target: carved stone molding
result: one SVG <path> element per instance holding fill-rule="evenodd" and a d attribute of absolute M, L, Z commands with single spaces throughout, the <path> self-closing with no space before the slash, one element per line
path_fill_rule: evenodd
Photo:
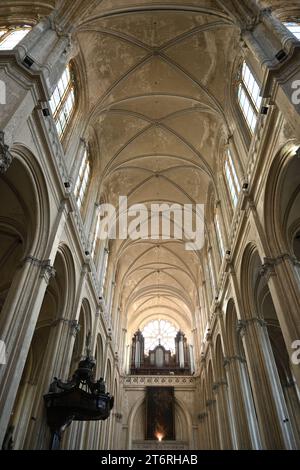
<path fill-rule="evenodd" d="M 199 421 L 204 421 L 204 420 L 208 415 L 208 413 L 207 412 L 203 412 L 199 414 L 198 417 Z"/>
<path fill-rule="evenodd" d="M 4 136 L 4 132 L 0 130 L 0 174 L 4 174 L 8 169 L 13 159 L 12 155 L 9 151 L 9 147 L 5 143 Z"/>
<path fill-rule="evenodd" d="M 230 356 L 224 357 L 224 361 L 223 363 L 224 367 L 228 366 L 229 365 L 234 361 L 239 361 L 241 363 L 246 363 L 246 361 L 242 356 L 234 355 L 235 356 Z"/>
<path fill-rule="evenodd" d="M 208 399 L 206 402 L 206 406 L 209 407 L 210 407 L 216 403 L 216 400 L 214 399 Z"/>
<path fill-rule="evenodd" d="M 58 325 L 60 322 L 65 323 L 69 325 L 70 327 L 72 336 L 76 337 L 80 330 L 80 325 L 77 320 L 71 320 L 63 317 L 59 317 L 52 322 L 50 326 L 54 327 Z"/>
<path fill-rule="evenodd" d="M 50 260 L 46 260 L 41 262 L 41 272 L 40 277 L 43 277 L 47 284 L 48 284 L 52 277 L 53 278 L 54 278 L 56 274 L 56 271 L 52 265 L 50 264 Z"/>
<path fill-rule="evenodd" d="M 51 278 L 55 277 L 56 273 L 56 271 L 54 267 L 50 264 L 50 260 L 41 260 L 30 255 L 29 255 L 22 261 L 21 265 L 23 265 L 26 263 L 28 263 L 34 266 L 41 268 L 41 270 L 40 277 L 44 277 L 45 280 L 47 284 L 48 284 Z"/>
<path fill-rule="evenodd" d="M 262 318 L 258 317 L 252 317 L 252 318 L 240 320 L 238 320 L 237 325 L 237 330 L 238 334 L 244 335 L 246 330 L 248 326 L 249 325 L 257 323 L 258 324 L 262 327 L 266 327 L 266 323 Z"/>
<path fill-rule="evenodd" d="M 300 262 L 293 256 L 288 253 L 283 253 L 283 254 L 276 256 L 278 257 L 270 258 L 264 258 L 264 262 L 261 266 L 259 272 L 261 276 L 266 276 L 268 280 L 271 275 L 276 275 L 275 268 L 275 266 L 279 266 L 278 265 L 286 260 L 290 261 L 293 265 L 298 266 L 300 265 Z"/>
<path fill-rule="evenodd" d="M 276 275 L 274 268 L 276 262 L 274 259 L 268 258 L 264 258 L 264 263 L 260 266 L 259 271 L 260 276 L 264 277 L 268 280 L 272 275 Z"/>
<path fill-rule="evenodd" d="M 121 380 L 125 386 L 130 385 L 175 385 L 173 386 L 180 385 L 195 385 L 195 378 L 188 376 L 154 376 L 128 376 L 130 377 L 125 377 Z"/>
<path fill-rule="evenodd" d="M 221 386 L 226 385 L 226 386 L 228 385 L 226 381 L 224 380 L 220 380 L 222 381 L 215 382 L 213 383 L 212 388 L 212 389 L 215 393 Z"/>

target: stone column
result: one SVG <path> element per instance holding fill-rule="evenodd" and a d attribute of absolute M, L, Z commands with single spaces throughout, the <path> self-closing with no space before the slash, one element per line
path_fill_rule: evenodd
<path fill-rule="evenodd" d="M 36 419 L 30 429 L 26 438 L 27 448 L 36 449 L 48 448 L 48 443 L 49 433 L 46 421 L 46 416 L 43 395 L 48 392 L 50 384 L 55 376 L 63 380 L 67 380 L 70 376 L 70 367 L 74 344 L 78 331 L 78 322 L 81 306 L 82 293 L 88 270 L 87 264 L 82 269 L 78 287 L 74 304 L 76 307 L 76 312 L 66 312 L 65 317 L 58 317 L 52 325 L 52 331 L 49 338 L 47 349 L 44 359 L 44 363 L 48 366 L 45 368 L 38 385 L 38 389 L 35 398 L 35 406 L 33 407 L 32 414 Z"/>
<path fill-rule="evenodd" d="M 217 416 L 216 401 L 214 398 L 209 398 L 206 402 L 206 407 L 208 415 L 208 426 L 209 432 L 210 446 L 210 450 L 219 450 L 220 448 L 220 432 L 218 424 Z"/>
<path fill-rule="evenodd" d="M 231 417 L 229 415 L 228 410 L 227 382 L 223 380 L 219 380 L 221 381 L 214 382 L 212 388 L 216 398 L 216 404 L 220 433 L 221 449 L 224 450 L 232 449 L 233 447 L 232 443 L 230 421 Z"/>
<path fill-rule="evenodd" d="M 245 320 L 240 320 L 239 325 L 246 356 L 258 419 L 264 448 L 269 449 L 290 449 L 295 448 L 295 443 L 289 422 L 287 409 L 285 404 L 277 371 L 268 343 L 268 339 L 265 324 L 262 319 L 256 317 L 252 317 Z"/>
<path fill-rule="evenodd" d="M 35 327 L 48 283 L 51 277 L 55 275 L 55 271 L 48 260 L 39 260 L 32 257 L 27 257 L 24 261 L 22 266 L 15 275 L 5 303 L 5 307 L 2 312 L 0 327 L 2 341 L 6 344 L 7 364 L 1 367 L 0 376 L 0 407 L 2 411 L 0 418 L 0 444 L 2 443 L 10 417 L 27 357 Z M 15 292 L 19 292 L 19 296 L 15 296 Z"/>
<path fill-rule="evenodd" d="M 210 449 L 208 436 L 209 436 L 208 418 L 208 414 L 206 410 L 198 415 L 198 418 L 200 422 L 199 427 L 199 435 L 200 449 L 205 450 Z"/>
<path fill-rule="evenodd" d="M 56 255 L 62 231 L 65 225 L 67 213 L 66 202 L 62 201 L 52 226 L 45 255 L 47 259 L 41 260 L 29 255 L 25 259 L 15 275 L 3 308 L 0 321 L 1 338 L 6 345 L 7 359 L 7 364 L 0 369 L 0 405 L 2 412 L 0 419 L 0 446 L 2 442 L 14 403 L 38 318 L 46 289 L 51 278 L 56 274 L 52 265 Z M 18 297 L 14 294 L 18 292 Z"/>
<path fill-rule="evenodd" d="M 241 356 L 230 356 L 224 358 L 224 363 L 228 384 L 228 388 L 230 400 L 230 406 L 232 411 L 236 434 L 237 449 L 241 450 L 250 449 L 261 449 L 261 445 L 255 411 L 252 400 L 251 389 L 248 388 L 241 371 L 245 361 Z"/>
<path fill-rule="evenodd" d="M 265 258 L 261 270 L 261 275 L 265 275 L 278 318 L 289 356 L 290 358 L 294 351 L 292 347 L 293 342 L 300 339 L 300 279 L 297 271 L 299 262 L 288 254 L 284 254 L 276 258 Z M 299 365 L 293 364 L 290 360 L 290 365 L 299 388 L 300 390 L 300 370 Z"/>

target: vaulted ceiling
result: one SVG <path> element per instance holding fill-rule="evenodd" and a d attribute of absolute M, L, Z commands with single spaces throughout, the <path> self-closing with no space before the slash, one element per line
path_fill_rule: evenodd
<path fill-rule="evenodd" d="M 97 177 L 99 184 L 99 198 L 117 206 L 119 195 L 127 195 L 129 205 L 137 203 L 206 203 L 210 188 L 217 189 L 217 174 L 224 141 L 235 127 L 230 110 L 234 67 L 240 53 L 238 20 L 242 1 L 238 0 L 117 0 L 32 1 L 26 0 L 22 2 L 24 11 L 33 4 L 43 12 L 50 12 L 54 5 L 62 10 L 73 26 L 73 36 L 77 45 L 77 62 L 81 64 L 80 92 L 85 95 L 86 128 L 97 149 Z M 201 283 L 199 252 L 185 251 L 184 241 L 166 240 L 116 240 L 110 248 L 110 258 L 116 271 L 116 281 L 120 293 L 119 306 L 128 319 L 128 329 L 133 330 L 155 316 L 171 319 L 187 331 L 192 329 L 194 312 L 199 304 L 199 290 Z M 2 7 L 13 13 L 12 1 L 4 0 Z M 280 6 L 284 3 L 274 0 L 260 4 Z"/>
<path fill-rule="evenodd" d="M 239 32 L 232 19 L 215 0 L 185 1 L 103 0 L 80 21 L 76 29 L 76 37 L 84 67 L 86 80 L 90 135 L 97 140 L 100 161 L 99 178 L 101 199 L 118 206 L 118 195 L 128 195 L 128 205 L 139 203 L 206 203 L 209 186 L 215 185 L 220 151 L 220 138 L 229 132 L 226 109 L 229 105 L 231 73 L 239 50 Z M 110 249 L 117 273 L 117 281 L 121 294 L 120 307 L 128 316 L 128 327 L 133 330 L 153 317 L 172 319 L 187 332 L 192 329 L 194 312 L 197 305 L 200 285 L 199 252 L 186 251 L 183 241 L 167 240 L 120 240 L 113 243 Z"/>

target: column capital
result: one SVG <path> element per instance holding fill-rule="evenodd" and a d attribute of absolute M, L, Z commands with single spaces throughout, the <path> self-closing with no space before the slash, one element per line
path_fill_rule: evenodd
<path fill-rule="evenodd" d="M 54 267 L 50 264 L 50 260 L 46 260 L 41 262 L 41 270 L 40 277 L 44 278 L 47 284 L 50 282 L 51 278 L 54 278 L 56 274 L 56 271 Z"/>
<path fill-rule="evenodd" d="M 56 272 L 55 268 L 51 265 L 51 263 L 49 259 L 45 260 L 41 260 L 31 255 L 26 256 L 19 265 L 23 266 L 27 263 L 28 263 L 33 266 L 35 266 L 41 269 L 40 276 L 40 277 L 45 279 L 46 283 L 48 284 L 51 278 L 55 277 L 56 273 Z"/>
<path fill-rule="evenodd" d="M 3 131 L 0 131 L 0 174 L 5 174 L 8 169 L 13 159 L 12 155 L 9 151 L 9 146 L 5 144 L 4 133 Z"/>
<path fill-rule="evenodd" d="M 199 421 L 203 421 L 208 415 L 208 414 L 207 412 L 203 412 L 199 414 L 198 413 L 198 417 Z"/>
<path fill-rule="evenodd" d="M 248 326 L 256 323 L 260 325 L 261 327 L 265 327 L 267 324 L 263 318 L 256 316 L 250 318 L 238 320 L 237 325 L 237 332 L 244 336 L 245 333 Z"/>
<path fill-rule="evenodd" d="M 63 317 L 57 317 L 50 325 L 50 327 L 55 327 L 60 323 L 64 323 L 69 325 L 71 332 L 72 336 L 76 337 L 79 332 L 81 328 L 81 327 L 78 321 L 74 319 L 70 319 Z"/>
<path fill-rule="evenodd" d="M 269 270 L 273 273 L 271 274 L 276 274 L 273 267 L 277 266 L 286 260 L 290 261 L 292 264 L 296 265 L 300 265 L 300 261 L 294 256 L 293 256 L 289 253 L 285 253 L 272 257 L 265 257 L 263 258 L 264 262 L 261 266 L 260 273 L 261 275 L 265 275 Z"/>
<path fill-rule="evenodd" d="M 208 399 L 206 402 L 206 407 L 210 407 L 216 403 L 216 399 Z"/>
<path fill-rule="evenodd" d="M 221 381 L 214 382 L 212 386 L 212 390 L 215 392 L 222 386 L 226 385 L 227 387 L 227 381 L 223 380 L 219 380 Z"/>
<path fill-rule="evenodd" d="M 259 274 L 261 277 L 265 277 L 267 281 L 269 280 L 270 276 L 276 275 L 274 268 L 275 265 L 277 264 L 275 259 L 269 258 L 264 258 L 264 262 L 262 264 L 259 269 Z"/>
<path fill-rule="evenodd" d="M 233 361 L 237 361 L 241 363 L 246 363 L 246 361 L 244 357 L 237 355 L 233 355 L 235 356 L 230 356 L 224 357 L 224 361 L 223 363 L 224 367 L 226 367 L 232 363 Z"/>

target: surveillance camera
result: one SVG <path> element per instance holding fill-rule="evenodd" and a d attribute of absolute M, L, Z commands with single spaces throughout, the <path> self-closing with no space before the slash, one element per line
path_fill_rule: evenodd
<path fill-rule="evenodd" d="M 42 111 L 43 115 L 46 117 L 50 116 L 50 112 L 48 108 L 43 108 Z"/>
<path fill-rule="evenodd" d="M 266 115 L 268 113 L 268 109 L 270 109 L 266 106 L 262 106 L 261 111 L 260 111 L 262 115 Z"/>
<path fill-rule="evenodd" d="M 282 49 L 278 51 L 275 56 L 278 61 L 281 62 L 284 60 L 285 60 L 286 56 L 287 56 L 286 52 Z"/>

